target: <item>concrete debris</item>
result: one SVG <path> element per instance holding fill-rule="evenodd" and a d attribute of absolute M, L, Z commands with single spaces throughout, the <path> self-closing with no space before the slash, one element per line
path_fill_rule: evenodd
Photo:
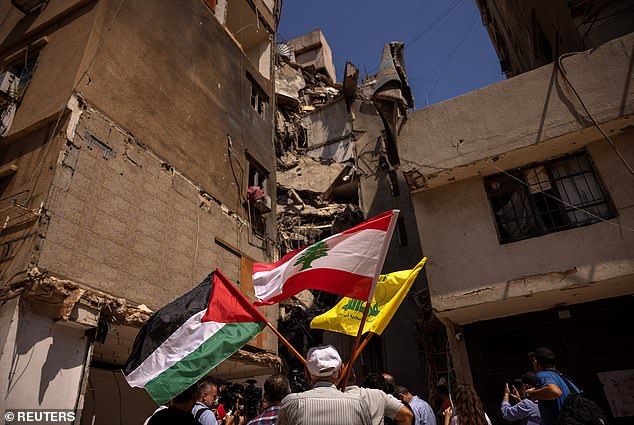
<path fill-rule="evenodd" d="M 372 99 L 382 119 L 386 132 L 385 145 L 389 162 L 393 167 L 400 164 L 397 148 L 398 140 L 398 125 L 403 123 L 407 116 L 408 108 L 414 108 L 414 100 L 407 80 L 403 55 L 404 43 L 394 42 L 385 45 L 383 50 L 382 59 Z"/>
<path fill-rule="evenodd" d="M 287 42 L 277 57 L 276 83 L 276 127 L 277 233 L 281 254 L 310 245 L 354 226 L 365 219 L 361 206 L 361 177 L 367 178 L 375 173 L 367 164 L 383 156 L 357 158 L 358 143 L 375 143 L 377 152 L 385 150 L 392 165 L 398 165 L 398 156 L 391 152 L 396 145 L 398 132 L 413 102 L 405 74 L 402 43 L 393 43 L 385 45 L 381 69 L 377 76 L 366 76 L 359 87 L 359 70 L 352 64 L 347 62 L 342 85 L 335 83 L 335 72 L 329 47 L 320 31 L 316 30 Z M 336 296 L 320 291 L 305 291 L 281 303 L 281 315 L 277 329 L 296 346 L 303 346 L 305 336 L 310 340 L 309 326 L 310 318 L 323 312 L 336 302 Z M 280 355 L 284 355 L 284 348 L 280 346 Z"/>
<path fill-rule="evenodd" d="M 74 288 L 70 293 L 64 300 L 61 307 L 59 312 L 60 318 L 64 321 L 68 320 L 76 304 L 86 291 L 81 288 Z"/>
<path fill-rule="evenodd" d="M 277 180 L 278 186 L 282 189 L 295 189 L 301 191 L 309 191 L 317 193 L 324 193 L 330 188 L 346 167 L 345 165 L 336 163 L 328 164 L 321 163 L 309 157 L 300 157 L 294 167 L 284 171 L 278 171 L 277 176 Z"/>
<path fill-rule="evenodd" d="M 307 86 L 301 70 L 295 69 L 289 63 L 285 63 L 277 70 L 275 84 L 275 90 L 277 95 L 286 99 L 293 104 L 299 106 L 299 92 Z"/>
<path fill-rule="evenodd" d="M 68 321 L 75 306 L 79 303 L 92 307 L 100 311 L 100 316 L 110 322 L 130 326 L 139 327 L 143 325 L 151 315 L 151 311 L 147 307 L 143 308 L 128 305 L 124 298 L 117 298 L 93 289 L 84 287 L 74 282 L 50 276 L 36 268 L 31 268 L 27 274 L 27 279 L 13 285 L 9 288 L 5 288 L 0 295 L 0 302 L 20 295 L 50 303 L 54 302 L 61 305 L 58 319 Z"/>
<path fill-rule="evenodd" d="M 229 358 L 243 363 L 258 365 L 266 365 L 272 368 L 279 369 L 282 365 L 281 359 L 277 355 L 266 352 L 256 352 L 248 351 L 244 349 L 240 349 Z"/>

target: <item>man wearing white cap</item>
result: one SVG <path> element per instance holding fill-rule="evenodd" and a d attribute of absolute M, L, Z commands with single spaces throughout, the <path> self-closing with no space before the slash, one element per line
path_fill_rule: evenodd
<path fill-rule="evenodd" d="M 340 355 L 331 344 L 312 348 L 308 351 L 306 372 L 313 386 L 312 390 L 288 395 L 283 399 L 277 425 L 372 425 L 368 404 L 357 395 L 341 392 L 335 387 L 342 363 Z"/>

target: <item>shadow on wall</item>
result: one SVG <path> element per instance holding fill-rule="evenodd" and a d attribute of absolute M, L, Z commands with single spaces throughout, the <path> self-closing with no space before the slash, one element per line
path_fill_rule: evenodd
<path fill-rule="evenodd" d="M 18 403 L 23 407 L 48 406 L 59 408 L 75 408 L 77 400 L 88 339 L 86 332 L 82 330 L 58 325 L 50 318 L 42 314 L 41 309 L 22 302 L 19 307 L 19 312 L 16 333 L 16 338 L 7 387 L 7 402 L 14 405 Z M 37 400 L 32 400 L 37 383 L 39 383 L 38 396 Z"/>

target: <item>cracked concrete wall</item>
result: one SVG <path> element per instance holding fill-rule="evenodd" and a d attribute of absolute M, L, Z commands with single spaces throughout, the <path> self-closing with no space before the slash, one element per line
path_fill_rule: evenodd
<path fill-rule="evenodd" d="M 11 176 L 6 176 L 1 187 L 2 193 L 0 197 L 0 221 L 7 226 L 0 231 L 0 289 L 6 289 L 9 285 L 25 280 L 25 272 L 37 262 L 38 251 L 42 238 L 38 236 L 45 227 L 47 218 L 45 216 L 38 218 L 35 213 L 42 203 L 46 204 L 49 189 L 56 168 L 57 154 L 62 149 L 63 139 L 59 137 L 52 137 L 55 130 L 55 123 L 34 130 L 15 139 L 14 143 L 4 146 L 0 151 L 0 167 L 15 165 L 18 170 Z M 26 209 L 11 206 L 14 201 Z M 61 117 L 62 126 L 67 118 Z"/>
<path fill-rule="evenodd" d="M 499 244 L 492 210 L 487 197 L 482 177 L 473 177 L 436 188 L 418 192 L 413 195 L 421 242 L 430 261 L 426 267 L 433 306 L 438 314 L 458 324 L 549 308 L 566 303 L 574 303 L 626 294 L 634 292 L 634 237 L 631 231 L 606 223 L 599 223 L 505 244 Z M 634 229 L 634 193 L 631 189 L 633 176 L 628 173 L 606 141 L 597 139 L 595 134 L 595 141 L 587 145 L 587 150 L 616 209 L 617 217 L 609 222 Z M 634 132 L 630 131 L 614 139 L 617 146 L 630 163 L 634 162 Z M 542 151 L 543 159 L 548 159 L 548 151 Z"/>
<path fill-rule="evenodd" d="M 249 282 L 244 282 L 242 257 L 266 261 L 266 248 L 252 236 L 250 226 L 225 205 L 200 195 L 200 188 L 139 143 L 129 134 L 116 127 L 107 117 L 89 108 L 82 112 L 71 141 L 67 141 L 59 156 L 47 206 L 50 219 L 37 266 L 43 271 L 127 300 L 131 303 L 144 304 L 155 310 L 192 288 L 216 267 L 221 268 L 228 278 L 248 291 Z M 276 347 L 271 338 L 264 338 L 257 345 L 275 352 Z M 268 307 L 265 311 L 274 322 L 278 317 Z"/>
<path fill-rule="evenodd" d="M 239 181 L 247 178 L 248 170 L 247 151 L 269 174 L 269 192 L 275 189 L 275 158 L 273 142 L 273 81 L 262 77 L 206 5 L 199 1 L 148 2 L 137 0 L 122 3 L 118 0 L 100 0 L 100 9 L 75 90 L 98 109 L 105 112 L 116 122 L 176 168 L 187 173 L 188 177 L 204 186 L 212 195 L 235 210 L 245 200 L 240 195 L 242 182 L 236 183 L 231 173 L 232 166 Z M 269 97 L 263 118 L 250 105 L 251 80 Z M 267 226 L 267 235 L 272 238 L 274 234 L 274 224 Z M 228 134 L 231 139 L 234 155 L 228 152 Z M 269 222 L 274 223 L 274 214 L 270 214 Z"/>

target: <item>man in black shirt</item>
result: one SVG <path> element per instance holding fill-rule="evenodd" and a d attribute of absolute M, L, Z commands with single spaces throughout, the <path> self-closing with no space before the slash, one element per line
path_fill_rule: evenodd
<path fill-rule="evenodd" d="M 197 388 L 197 384 L 196 383 L 171 400 L 168 408 L 156 412 L 149 420 L 148 425 L 200 425 L 191 412 L 196 399 Z"/>

